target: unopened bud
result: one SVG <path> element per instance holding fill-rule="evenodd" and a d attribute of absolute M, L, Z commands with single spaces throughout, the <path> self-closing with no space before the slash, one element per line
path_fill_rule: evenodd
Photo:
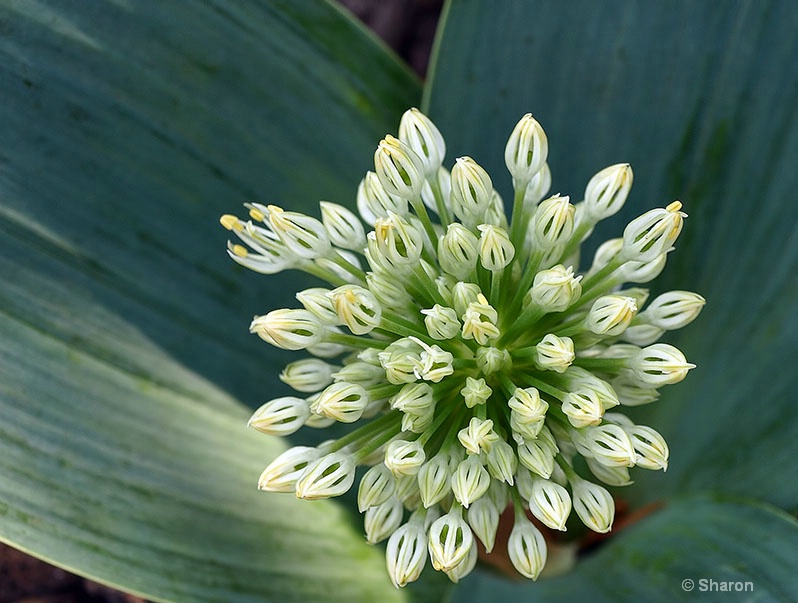
<path fill-rule="evenodd" d="M 475 268 L 480 251 L 480 243 L 475 234 L 465 227 L 458 223 L 448 225 L 446 233 L 438 242 L 438 259 L 444 271 L 460 280 L 465 280 Z"/>
<path fill-rule="evenodd" d="M 512 564 L 519 573 L 525 577 L 536 580 L 545 565 L 547 557 L 547 549 L 544 537 L 534 525 L 521 514 L 516 514 L 515 524 L 508 540 L 508 553 Z"/>
<path fill-rule="evenodd" d="M 296 484 L 296 494 L 299 499 L 314 500 L 339 496 L 347 492 L 353 484 L 355 475 L 355 462 L 353 457 L 348 454 L 338 452 L 326 455 L 310 464 Z"/>
<path fill-rule="evenodd" d="M 603 169 L 594 175 L 588 183 L 585 192 L 585 210 L 593 223 L 607 218 L 617 213 L 623 206 L 627 198 L 633 182 L 633 174 L 630 164 L 616 164 Z"/>
<path fill-rule="evenodd" d="M 345 207 L 334 203 L 322 201 L 320 205 L 322 217 L 322 222 L 332 243 L 339 247 L 360 252 L 365 248 L 366 240 L 363 225 L 355 214 Z"/>
<path fill-rule="evenodd" d="M 374 155 L 375 170 L 380 182 L 387 193 L 409 200 L 419 198 L 424 181 L 424 169 L 421 158 L 405 143 L 389 134 L 380 143 Z"/>
<path fill-rule="evenodd" d="M 527 182 L 540 171 L 546 162 L 548 151 L 548 144 L 546 135 L 540 124 L 529 114 L 525 114 L 516 125 L 507 142 L 505 150 L 505 162 L 509 172 L 516 181 Z"/>
<path fill-rule="evenodd" d="M 406 143 L 415 153 L 419 158 L 423 167 L 423 172 L 429 177 L 435 175 L 441 166 L 446 152 L 445 142 L 439 130 L 429 118 L 414 107 L 404 112 L 399 127 L 399 139 Z"/>
<path fill-rule="evenodd" d="M 485 170 L 469 157 L 459 157 L 451 171 L 451 203 L 454 214 L 467 226 L 471 228 L 483 222 L 483 218 L 490 205 L 493 186 L 491 179 Z"/>
<path fill-rule="evenodd" d="M 307 348 L 320 342 L 324 334 L 324 329 L 318 318 L 307 310 L 291 309 L 274 310 L 263 316 L 256 316 L 250 326 L 250 332 L 256 334 L 265 341 L 277 347 L 288 350 L 298 350 Z"/>
<path fill-rule="evenodd" d="M 274 399 L 258 408 L 249 420 L 248 425 L 261 432 L 271 435 L 283 436 L 292 434 L 302 427 L 310 414 L 308 403 L 303 399 L 289 396 Z"/>

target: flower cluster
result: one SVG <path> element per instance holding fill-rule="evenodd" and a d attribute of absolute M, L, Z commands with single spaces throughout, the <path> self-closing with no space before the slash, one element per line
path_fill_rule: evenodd
<path fill-rule="evenodd" d="M 505 160 L 515 188 L 511 221 L 488 173 L 470 157 L 459 157 L 450 171 L 443 166 L 445 143 L 434 123 L 415 108 L 404 113 L 397 137 L 385 136 L 374 155 L 375 170 L 366 174 L 357 191 L 358 216 L 344 206 L 322 201 L 321 220 L 272 205 L 248 204 L 249 221 L 225 214 L 220 222 L 241 241 L 227 246 L 232 260 L 266 275 L 297 268 L 330 284 L 298 292 L 299 309 L 278 309 L 254 318 L 250 330 L 272 345 L 289 350 L 305 350 L 312 356 L 290 363 L 279 377 L 300 394 L 272 400 L 255 411 L 249 425 L 267 434 L 288 435 L 303 426 L 321 428 L 337 422 L 362 424 L 342 437 L 314 447 L 296 446 L 276 458 L 260 476 L 259 488 L 313 500 L 341 495 L 353 486 L 358 465 L 368 466 L 359 483 L 358 500 L 370 544 L 387 539 L 387 568 L 396 587 L 417 579 L 427 561 L 456 581 L 471 572 L 477 560 L 477 538 L 488 552 L 493 550 L 500 514 L 512 505 L 515 522 L 508 542 L 508 556 L 520 574 L 535 580 L 546 563 L 547 542 L 527 513 L 552 530 L 564 530 L 572 510 L 591 531 L 608 532 L 614 520 L 614 500 L 605 487 L 630 484 L 630 467 L 666 470 L 669 449 L 658 431 L 632 422 L 618 409 L 655 402 L 660 387 L 681 381 L 693 366 L 674 346 L 656 342 L 664 332 L 689 324 L 701 310 L 705 299 L 694 293 L 673 290 L 647 302 L 648 291 L 635 285 L 649 282 L 661 272 L 686 217 L 678 201 L 645 213 L 627 224 L 622 236 L 600 245 L 587 272 L 578 273 L 580 246 L 599 221 L 620 211 L 631 189 L 633 172 L 627 163 L 606 167 L 589 180 L 582 201 L 573 205 L 568 196 L 547 196 L 551 184 L 546 133 L 530 114 L 519 120 L 506 145 Z"/>

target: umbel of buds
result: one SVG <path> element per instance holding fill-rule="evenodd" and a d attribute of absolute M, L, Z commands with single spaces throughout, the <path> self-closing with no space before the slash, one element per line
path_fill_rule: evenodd
<path fill-rule="evenodd" d="M 265 402 L 254 414 L 249 426 L 270 435 L 289 435 L 303 426 L 320 429 L 336 422 L 351 425 L 347 434 L 314 447 L 292 447 L 278 457 L 261 474 L 257 487 L 313 500 L 341 495 L 353 486 L 358 465 L 369 466 L 359 483 L 357 498 L 369 543 L 387 541 L 387 569 L 397 588 L 417 579 L 427 564 L 457 582 L 475 568 L 478 542 L 488 551 L 494 550 L 500 515 L 511 505 L 515 519 L 505 553 L 521 575 L 536 580 L 547 562 L 547 535 L 564 531 L 572 511 L 590 531 L 611 531 L 616 506 L 608 488 L 631 484 L 629 469 L 666 470 L 669 446 L 652 427 L 635 424 L 621 411 L 658 400 L 658 388 L 681 381 L 693 366 L 674 346 L 656 342 L 666 331 L 681 328 L 696 318 L 705 302 L 698 293 L 669 291 L 647 303 L 648 291 L 637 286 L 659 275 L 687 217 L 678 201 L 646 212 L 630 222 L 617 238 L 600 245 L 588 270 L 580 272 L 579 249 L 598 221 L 615 215 L 627 200 L 632 184 L 632 168 L 624 162 L 601 169 L 588 183 L 581 203 L 559 193 L 549 197 L 548 138 L 532 115 L 523 116 L 509 137 L 504 158 L 515 190 L 511 221 L 488 173 L 469 156 L 456 159 L 450 172 L 444 165 L 446 143 L 435 125 L 416 108 L 405 112 L 396 137 L 386 135 L 374 154 L 374 171 L 366 174 L 349 206 L 320 202 L 320 219 L 285 210 L 275 205 L 247 204 L 248 220 L 225 214 L 220 221 L 239 241 L 227 245 L 232 260 L 266 275 L 294 268 L 329 283 L 299 292 L 297 309 L 274 309 L 253 319 L 250 330 L 270 344 L 286 350 L 304 350 L 308 356 L 290 363 L 279 377 L 298 393 Z"/>

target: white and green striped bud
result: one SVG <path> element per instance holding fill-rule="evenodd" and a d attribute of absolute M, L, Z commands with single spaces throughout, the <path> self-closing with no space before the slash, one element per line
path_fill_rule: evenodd
<path fill-rule="evenodd" d="M 288 385 L 297 391 L 305 393 L 313 393 L 321 390 L 331 383 L 333 379 L 333 373 L 338 367 L 318 359 L 309 358 L 297 361 L 288 364 L 284 369 L 279 376 L 280 380 Z"/>
<path fill-rule="evenodd" d="M 519 121 L 514 128 L 507 142 L 505 149 L 505 163 L 514 180 L 521 182 L 527 182 L 537 174 L 543 167 L 546 161 L 548 153 L 548 143 L 546 135 L 539 123 L 533 118 L 531 114 L 527 112 Z"/>
<path fill-rule="evenodd" d="M 369 171 L 359 185 L 356 200 L 359 213 L 365 222 L 372 226 L 380 219 L 387 218 L 390 212 L 403 216 L 408 214 L 408 200 L 390 194 L 385 190 L 378 177 L 374 172 Z"/>
<path fill-rule="evenodd" d="M 365 248 L 366 244 L 365 232 L 362 223 L 352 211 L 338 204 L 322 201 L 320 205 L 322 221 L 332 244 L 342 248 L 360 252 Z"/>
<path fill-rule="evenodd" d="M 587 458 L 594 458 L 599 462 L 610 467 L 617 466 L 634 467 L 637 454 L 630 438 L 620 426 L 608 423 L 596 426 L 590 426 L 578 432 L 578 437 L 572 438 L 579 452 Z"/>
<path fill-rule="evenodd" d="M 321 342 L 324 336 L 325 329 L 318 318 L 307 310 L 291 309 L 280 309 L 272 311 L 265 315 L 255 317 L 250 326 L 250 332 L 256 334 L 267 343 L 286 350 L 299 350 L 308 348 Z"/>
<path fill-rule="evenodd" d="M 627 365 L 639 382 L 656 387 L 677 383 L 685 378 L 690 369 L 695 368 L 694 364 L 687 362 L 681 351 L 671 345 L 659 343 L 643 348 L 638 354 L 627 361 Z"/>
<path fill-rule="evenodd" d="M 546 526 L 555 530 L 566 531 L 566 522 L 570 514 L 572 506 L 571 498 L 567 490 L 562 486 L 546 479 L 536 478 L 532 482 L 531 495 L 528 500 L 530 512 Z"/>
<path fill-rule="evenodd" d="M 400 439 L 390 441 L 386 448 L 384 462 L 386 466 L 393 474 L 397 478 L 405 476 L 416 476 L 427 458 L 422 444 L 415 440 L 411 441 Z"/>
<path fill-rule="evenodd" d="M 514 484 L 514 477 L 518 464 L 518 460 L 511 445 L 497 436 L 496 440 L 492 442 L 485 457 L 485 464 L 490 475 L 495 479 L 506 483 L 512 487 Z"/>
<path fill-rule="evenodd" d="M 506 230 L 500 227 L 489 224 L 479 224 L 477 227 L 481 234 L 479 241 L 479 255 L 481 265 L 487 270 L 494 272 L 502 271 L 513 259 L 515 255 L 515 249 Z"/>
<path fill-rule="evenodd" d="M 390 404 L 392 408 L 397 409 L 403 412 L 419 413 L 434 406 L 435 402 L 433 388 L 427 383 L 420 382 L 404 385 L 390 400 Z"/>
<path fill-rule="evenodd" d="M 453 364 L 454 358 L 452 353 L 444 350 L 437 345 L 428 345 L 413 336 L 409 338 L 415 341 L 422 349 L 419 355 L 419 359 L 416 365 L 415 373 L 418 378 L 435 383 L 437 383 L 454 372 Z"/>
<path fill-rule="evenodd" d="M 585 320 L 586 328 L 597 335 L 604 336 L 617 336 L 624 332 L 631 323 L 637 312 L 637 305 L 634 298 L 617 295 L 605 295 L 596 300 L 593 304 Z"/>
<path fill-rule="evenodd" d="M 470 504 L 468 509 L 466 518 L 473 532 L 482 543 L 487 553 L 491 552 L 495 545 L 495 541 L 501 512 L 493 500 L 488 496 L 484 496 Z"/>
<path fill-rule="evenodd" d="M 369 507 L 365 512 L 364 521 L 364 525 L 367 541 L 371 544 L 376 544 L 386 539 L 399 528 L 403 520 L 404 508 L 403 502 L 395 496 L 392 496 L 383 502 L 377 505 Z"/>
<path fill-rule="evenodd" d="M 406 143 L 388 134 L 380 143 L 374 155 L 375 172 L 385 191 L 390 194 L 406 199 L 411 200 L 419 198 L 424 182 L 424 167 L 421 159 Z"/>
<path fill-rule="evenodd" d="M 399 139 L 408 145 L 420 159 L 424 174 L 428 177 L 434 176 L 441 167 L 446 151 L 445 141 L 439 130 L 429 118 L 414 107 L 404 112 L 399 127 Z"/>
<path fill-rule="evenodd" d="M 438 340 L 448 340 L 454 338 L 459 334 L 461 327 L 456 311 L 452 308 L 446 307 L 437 304 L 429 309 L 424 309 L 420 311 L 425 317 L 424 321 L 427 332 L 431 338 Z"/>
<path fill-rule="evenodd" d="M 517 512 L 514 526 L 508 541 L 508 552 L 512 565 L 520 574 L 529 579 L 536 580 L 546 563 L 547 555 L 547 547 L 542 533 L 528 520 L 521 514 Z"/>
<path fill-rule="evenodd" d="M 326 388 L 315 398 L 311 406 L 313 412 L 343 423 L 352 423 L 360 419 L 369 403 L 370 399 L 367 391 L 359 385 L 343 382 L 336 382 Z"/>
<path fill-rule="evenodd" d="M 576 302 L 581 297 L 582 289 L 580 282 L 583 276 L 575 276 L 573 268 L 560 264 L 548 269 L 539 271 L 534 278 L 533 285 L 527 294 L 525 301 L 535 305 L 545 312 L 560 312 L 565 310 Z"/>
<path fill-rule="evenodd" d="M 330 290 L 326 288 L 318 287 L 314 287 L 298 292 L 295 296 L 305 309 L 312 314 L 317 317 L 322 324 L 332 326 L 339 326 L 341 322 L 329 296 Z"/>
<path fill-rule="evenodd" d="M 362 512 L 370 508 L 381 504 L 388 500 L 394 493 L 396 484 L 394 476 L 390 471 L 382 462 L 371 467 L 362 477 L 359 485 L 357 498 L 359 511 Z"/>
<path fill-rule="evenodd" d="M 460 390 L 460 394 L 463 396 L 465 403 L 468 408 L 472 408 L 478 405 L 486 403 L 492 393 L 492 389 L 488 386 L 483 378 L 475 378 L 468 376 L 466 379 L 466 385 Z"/>
<path fill-rule="evenodd" d="M 449 466 L 449 459 L 447 455 L 443 453 L 439 453 L 423 465 L 417 476 L 421 500 L 424 507 L 428 508 L 438 503 L 451 493 L 451 482 L 452 476 Z"/>
<path fill-rule="evenodd" d="M 450 511 L 433 522 L 429 529 L 428 545 L 431 562 L 437 571 L 450 571 L 465 559 L 472 545 L 473 533 L 462 516 L 462 507 L 453 504 Z"/>
<path fill-rule="evenodd" d="M 646 469 L 666 471 L 668 466 L 669 450 L 668 446 L 661 434 L 647 426 L 635 425 L 630 427 L 626 427 L 625 430 L 630 439 L 635 451 L 637 455 L 636 461 L 636 465 Z"/>
<path fill-rule="evenodd" d="M 331 300 L 340 322 L 344 324 L 356 335 L 362 335 L 370 332 L 380 324 L 382 313 L 382 308 L 373 293 L 368 289 L 355 285 L 343 285 L 333 290 L 328 294 Z"/>
<path fill-rule="evenodd" d="M 574 346 L 573 340 L 568 337 L 559 337 L 553 334 L 548 334 L 535 346 L 537 354 L 535 360 L 536 366 L 542 370 L 548 370 L 560 373 L 565 372 L 575 359 Z"/>
<path fill-rule="evenodd" d="M 535 439 L 543 427 L 549 406 L 547 402 L 540 398 L 539 391 L 533 387 L 516 389 L 507 404 L 511 411 L 510 416 L 510 424 L 513 432 L 525 439 Z"/>
<path fill-rule="evenodd" d="M 359 385 L 365 388 L 379 384 L 383 382 L 385 375 L 384 371 L 381 366 L 362 361 L 356 361 L 342 367 L 332 375 L 334 381 L 339 382 L 345 382 Z"/>
<path fill-rule="evenodd" d="M 339 496 L 347 492 L 351 487 L 354 481 L 356 464 L 353 456 L 342 452 L 336 452 L 324 456 L 309 464 L 296 484 L 295 492 L 298 498 L 309 500 L 315 500 Z"/>
<path fill-rule="evenodd" d="M 458 223 L 448 225 L 445 235 L 439 239 L 437 251 L 439 264 L 443 270 L 459 280 L 465 280 L 475 268 L 480 254 L 480 241 L 473 232 Z"/>
<path fill-rule="evenodd" d="M 457 282 L 452 289 L 452 304 L 458 315 L 462 317 L 471 303 L 477 302 L 478 298 L 482 295 L 480 288 L 477 284 L 468 282 Z"/>
<path fill-rule="evenodd" d="M 482 346 L 486 345 L 491 341 L 497 339 L 501 333 L 496 323 L 498 322 L 498 312 L 488 303 L 486 298 L 480 293 L 477 297 L 476 301 L 469 304 L 466 309 L 463 315 L 463 323 L 461 332 L 464 339 L 472 339 Z"/>
<path fill-rule="evenodd" d="M 548 164 L 544 164 L 541 168 L 531 179 L 525 190 L 523 203 L 526 208 L 532 208 L 543 200 L 550 190 L 552 182 L 552 176 Z"/>
<path fill-rule="evenodd" d="M 283 436 L 292 434 L 304 425 L 310 414 L 309 404 L 303 399 L 289 396 L 274 399 L 258 408 L 249 420 L 248 425 L 258 431 L 271 435 Z"/>
<path fill-rule="evenodd" d="M 489 419 L 481 419 L 477 417 L 472 417 L 469 422 L 468 426 L 462 429 L 458 433 L 458 439 L 465 450 L 471 455 L 479 455 L 480 452 L 490 450 L 493 442 L 497 441 L 499 437 L 493 430 L 494 422 Z"/>
<path fill-rule="evenodd" d="M 455 584 L 472 572 L 476 565 L 478 558 L 478 551 L 476 542 L 473 538 L 471 544 L 465 559 L 449 570 L 445 570 L 444 572 L 451 581 Z"/>
<path fill-rule="evenodd" d="M 659 399 L 660 394 L 654 387 L 650 386 L 641 387 L 638 385 L 629 383 L 624 379 L 620 378 L 612 381 L 612 387 L 616 394 L 620 404 L 626 406 L 638 406 L 648 404 Z"/>
<path fill-rule="evenodd" d="M 511 366 L 512 362 L 509 352 L 505 349 L 494 347 L 479 347 L 475 353 L 475 362 L 478 368 L 483 375 L 491 375 Z"/>
<path fill-rule="evenodd" d="M 706 302 L 704 298 L 698 294 L 686 291 L 671 291 L 657 296 L 638 317 L 639 320 L 664 330 L 674 330 L 682 328 L 693 321 L 701 311 Z"/>
<path fill-rule="evenodd" d="M 427 555 L 427 535 L 422 522 L 412 520 L 397 529 L 389 538 L 386 549 L 387 570 L 395 587 L 400 588 L 418 579 L 426 563 Z"/>
<path fill-rule="evenodd" d="M 573 508 L 586 527 L 598 533 L 605 533 L 611 530 L 615 512 L 615 505 L 611 494 L 603 487 L 573 475 L 569 480 L 572 488 L 572 498 Z"/>
<path fill-rule="evenodd" d="M 585 192 L 585 210 L 591 222 L 597 222 L 616 214 L 623 206 L 629 194 L 633 181 L 633 173 L 630 164 L 615 164 L 600 171 L 593 176 L 588 183 Z"/>
<path fill-rule="evenodd" d="M 601 421 L 604 411 L 604 409 L 596 392 L 590 389 L 586 389 L 567 393 L 562 401 L 562 411 L 567 417 L 569 421 L 574 427 L 579 428 L 586 427 L 590 425 L 598 425 Z"/>
<path fill-rule="evenodd" d="M 610 467 L 601 463 L 597 460 L 592 458 L 587 458 L 586 463 L 590 471 L 598 480 L 607 485 L 615 487 L 621 487 L 630 485 L 634 482 L 631 480 L 628 467 L 620 466 L 616 466 Z"/>
<path fill-rule="evenodd" d="M 262 473 L 258 482 L 258 488 L 263 491 L 278 492 L 295 492 L 296 484 L 309 465 L 321 457 L 322 453 L 318 448 L 303 446 L 295 446 L 282 453 L 270 463 Z"/>
<path fill-rule="evenodd" d="M 378 267 L 388 271 L 397 270 L 404 272 L 410 271 L 419 261 L 423 248 L 423 238 L 421 233 L 409 222 L 397 214 L 390 213 L 388 218 L 377 220 L 374 230 L 367 236 L 367 244 L 370 258 L 377 263 Z"/>
<path fill-rule="evenodd" d="M 452 477 L 452 490 L 456 500 L 464 507 L 468 508 L 473 501 L 477 500 L 483 496 L 489 487 L 491 479 L 489 474 L 483 465 L 478 455 L 472 454 L 458 464 Z"/>
<path fill-rule="evenodd" d="M 306 259 L 313 259 L 325 256 L 331 251 L 331 245 L 329 237 L 322 223 L 312 217 L 296 212 L 287 212 L 277 206 L 269 205 L 267 209 L 269 222 L 274 232 L 288 249 L 297 256 Z"/>
<path fill-rule="evenodd" d="M 455 215 L 470 229 L 483 222 L 484 217 L 490 205 L 493 188 L 492 180 L 485 170 L 469 157 L 459 157 L 451 171 L 451 191 L 450 196 L 452 209 Z"/>
<path fill-rule="evenodd" d="M 556 448 L 552 446 L 542 439 L 525 439 L 521 438 L 517 448 L 519 462 L 525 467 L 536 474 L 545 479 L 549 479 L 554 469 L 555 457 L 558 452 Z"/>
<path fill-rule="evenodd" d="M 537 208 L 530 224 L 532 232 L 532 238 L 536 246 L 541 249 L 549 249 L 558 245 L 567 243 L 571 237 L 574 227 L 574 217 L 575 209 L 568 196 L 556 195 L 540 203 Z"/>
<path fill-rule="evenodd" d="M 402 282 L 381 271 L 376 272 L 368 272 L 366 275 L 367 286 L 379 303 L 384 307 L 394 309 L 402 309 L 408 306 L 411 302 L 411 296 L 404 287 Z"/>
<path fill-rule="evenodd" d="M 675 201 L 664 208 L 659 208 L 648 211 L 631 222 L 624 230 L 621 254 L 624 259 L 639 262 L 648 262 L 667 252 L 671 248 L 681 231 L 683 224 L 683 219 L 688 216 L 681 210 L 682 205 L 679 201 Z"/>

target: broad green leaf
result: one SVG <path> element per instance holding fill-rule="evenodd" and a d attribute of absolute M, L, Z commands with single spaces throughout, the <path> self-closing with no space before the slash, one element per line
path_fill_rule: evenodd
<path fill-rule="evenodd" d="M 109 0 L 81 3 L 11 1 L 0 6 L 0 317 L 0 539 L 63 567 L 159 601 L 394 601 L 413 595 L 395 590 L 386 577 L 382 549 L 364 545 L 360 520 L 336 502 L 301 503 L 290 497 L 257 493 L 255 486 L 260 471 L 285 445 L 246 430 L 247 405 L 257 405 L 281 391 L 276 376 L 283 357 L 246 332 L 251 315 L 294 302 L 293 292 L 310 282 L 293 274 L 269 278 L 236 269 L 224 253 L 225 234 L 217 218 L 253 198 L 311 212 L 320 197 L 349 204 L 377 141 L 420 94 L 417 81 L 336 8 L 324 2 L 129 3 Z M 421 588 L 416 594 L 436 600 L 440 594 Z"/>
<path fill-rule="evenodd" d="M 793 408 L 791 367 L 798 363 L 798 320 L 793 312 L 798 286 L 798 248 L 794 216 L 798 127 L 794 101 L 798 93 L 798 74 L 793 65 L 798 52 L 798 12 L 786 2 L 679 3 L 595 2 L 582 0 L 565 4 L 534 1 L 497 4 L 486 0 L 450 2 L 426 99 L 432 117 L 441 126 L 453 156 L 468 154 L 485 165 L 504 195 L 511 189 L 503 159 L 504 143 L 516 120 L 531 111 L 548 132 L 554 191 L 579 198 L 590 175 L 607 165 L 628 160 L 635 170 L 635 185 L 623 214 L 598 227 L 593 241 L 618 236 L 628 218 L 680 198 L 690 218 L 656 290 L 675 288 L 700 292 L 709 302 L 698 320 L 671 338 L 698 367 L 683 384 L 666 388 L 660 402 L 639 412 L 639 420 L 660 429 L 671 444 L 671 467 L 666 476 L 636 470 L 635 477 L 646 490 L 632 493 L 653 500 L 665 494 L 714 488 L 764 499 L 789 509 L 798 506 L 798 482 L 793 477 L 798 415 Z"/>
<path fill-rule="evenodd" d="M 464 580 L 455 592 L 454 603 L 468 603 L 482 601 L 584 601 L 613 603 L 619 601 L 671 602 L 676 601 L 794 601 L 798 588 L 795 572 L 798 547 L 798 523 L 789 515 L 766 505 L 716 498 L 701 497 L 679 500 L 609 540 L 604 546 L 581 562 L 578 572 L 552 579 L 540 579 L 537 583 L 521 580 L 513 582 L 489 574 L 483 570 Z"/>

